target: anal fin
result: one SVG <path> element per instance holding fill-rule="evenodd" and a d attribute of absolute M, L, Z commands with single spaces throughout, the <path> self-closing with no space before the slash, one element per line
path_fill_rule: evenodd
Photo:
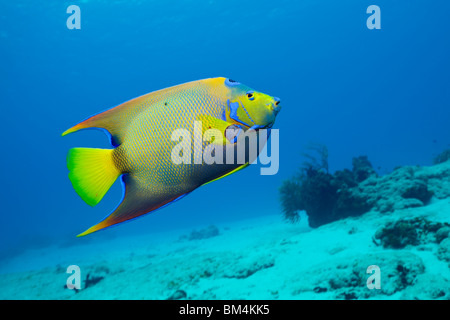
<path fill-rule="evenodd" d="M 233 170 L 229 171 L 231 172 L 226 173 L 223 175 L 217 178 L 203 184 L 202 186 L 206 185 L 210 183 L 218 180 L 230 175 L 239 171 L 249 166 L 249 163 L 246 163 L 242 165 Z"/>
<path fill-rule="evenodd" d="M 181 194 L 177 194 L 172 197 L 159 197 L 149 193 L 145 188 L 140 187 L 138 179 L 131 174 L 123 174 L 121 178 L 124 189 L 124 194 L 120 203 L 114 211 L 97 224 L 91 227 L 76 237 L 80 237 L 123 222 L 131 220 L 160 208 L 180 199 L 189 193 Z"/>

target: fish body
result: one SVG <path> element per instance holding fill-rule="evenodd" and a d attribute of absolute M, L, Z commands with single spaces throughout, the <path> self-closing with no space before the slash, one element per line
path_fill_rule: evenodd
<path fill-rule="evenodd" d="M 132 219 L 157 209 L 181 198 L 200 186 L 239 170 L 247 165 L 238 162 L 206 164 L 203 160 L 198 158 L 209 144 L 226 146 L 233 145 L 234 141 L 223 140 L 205 141 L 204 134 L 207 129 L 216 129 L 225 136 L 225 130 L 230 127 L 238 127 L 244 131 L 272 127 L 279 109 L 279 99 L 257 92 L 246 86 L 227 78 L 212 78 L 187 83 L 150 93 L 131 100 L 104 112 L 93 116 L 66 131 L 64 135 L 83 129 L 95 128 L 105 130 L 110 136 L 114 149 L 73 148 L 69 152 L 68 159 L 69 177 L 77 193 L 90 205 L 96 205 L 120 175 L 125 191 L 122 201 L 112 213 L 96 225 L 83 232 L 80 236 Z M 192 138 L 189 149 L 185 148 L 182 153 L 187 152 L 192 160 L 187 163 L 175 163 L 173 159 L 173 149 L 180 142 L 173 138 L 173 133 L 181 129 Z"/>

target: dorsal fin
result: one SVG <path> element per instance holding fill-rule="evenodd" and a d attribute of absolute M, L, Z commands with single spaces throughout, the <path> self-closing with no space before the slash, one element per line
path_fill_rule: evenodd
<path fill-rule="evenodd" d="M 212 79 L 207 79 L 189 82 L 148 93 L 123 103 L 115 107 L 92 116 L 88 118 L 71 128 L 65 131 L 62 135 L 64 136 L 79 130 L 92 128 L 97 129 L 106 130 L 106 133 L 110 135 L 111 140 L 111 144 L 115 147 L 122 144 L 126 130 L 126 126 L 142 111 L 147 108 L 155 105 L 155 103 L 160 102 L 177 95 L 184 90 L 195 89 L 197 86 L 212 82 L 213 83 L 223 81 L 223 78 L 210 78 Z M 164 105 L 165 104 L 161 104 L 160 107 Z"/>
<path fill-rule="evenodd" d="M 88 118 L 67 130 L 61 135 L 63 136 L 81 130 L 91 128 L 105 130 L 109 133 L 111 140 L 111 144 L 115 147 L 122 143 L 126 124 L 144 109 L 147 105 L 145 102 L 149 94 L 144 95 L 128 101 L 122 104 L 110 109 L 94 115 Z"/>

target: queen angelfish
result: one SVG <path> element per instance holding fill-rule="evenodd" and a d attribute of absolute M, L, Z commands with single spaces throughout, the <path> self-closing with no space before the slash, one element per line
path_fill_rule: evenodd
<path fill-rule="evenodd" d="M 203 134 L 208 127 L 219 130 L 225 138 L 213 142 L 221 144 L 236 144 L 235 136 L 227 136 L 225 131 L 228 127 L 244 131 L 271 128 L 280 109 L 280 99 L 261 93 L 230 79 L 220 77 L 191 82 L 152 92 L 128 101 L 116 107 L 90 117 L 64 132 L 62 136 L 79 130 L 92 128 L 103 130 L 109 135 L 113 149 L 73 148 L 69 151 L 67 161 L 70 181 L 78 195 L 88 204 L 93 206 L 97 205 L 117 178 L 121 176 L 124 191 L 122 200 L 113 212 L 97 224 L 77 236 L 83 236 L 102 229 L 137 217 L 167 205 L 181 198 L 200 186 L 228 175 L 246 167 L 248 163 L 240 164 L 212 163 L 185 163 L 177 164 L 172 161 L 171 155 L 174 148 L 180 141 L 172 141 L 172 133 L 182 127 L 194 136 L 195 123 L 201 120 Z M 194 137 L 191 144 L 191 154 L 206 146 L 206 142 Z"/>

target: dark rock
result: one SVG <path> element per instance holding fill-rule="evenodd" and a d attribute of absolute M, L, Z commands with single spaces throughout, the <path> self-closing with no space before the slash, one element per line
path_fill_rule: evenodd
<path fill-rule="evenodd" d="M 327 288 L 323 287 L 318 287 L 320 286 L 316 287 L 313 289 L 314 292 L 319 293 L 326 292 L 327 290 Z"/>
<path fill-rule="evenodd" d="M 342 186 L 346 186 L 348 188 L 352 188 L 357 186 L 358 184 L 355 180 L 355 178 L 353 172 L 347 169 L 343 169 L 345 170 L 340 170 L 335 172 L 333 182 L 333 184 L 337 185 L 340 189 Z"/>
<path fill-rule="evenodd" d="M 89 273 L 88 272 L 84 281 L 84 289 L 88 289 L 87 288 L 95 285 L 99 282 L 105 278 L 102 276 L 93 276 Z"/>
<path fill-rule="evenodd" d="M 354 189 L 340 189 L 339 192 L 339 196 L 336 203 L 334 210 L 334 215 L 343 218 L 351 216 L 358 216 L 366 212 L 370 211 L 373 205 L 368 201 L 368 197 Z"/>
<path fill-rule="evenodd" d="M 450 236 L 450 227 L 448 226 L 444 226 L 440 228 L 436 231 L 435 238 L 437 243 L 443 242 L 442 241 Z"/>
<path fill-rule="evenodd" d="M 344 292 L 343 295 L 344 299 L 347 300 L 353 300 L 357 299 L 356 293 L 354 292 Z"/>
<path fill-rule="evenodd" d="M 407 221 L 400 220 L 396 222 L 388 224 L 384 227 L 378 230 L 375 235 L 375 239 L 379 239 L 384 248 L 391 248 L 398 249 L 403 248 L 408 245 L 418 245 L 418 235 L 414 225 L 413 225 Z"/>
<path fill-rule="evenodd" d="M 427 203 L 431 198 L 433 194 L 434 193 L 429 190 L 428 189 L 427 185 L 424 181 L 420 180 L 413 180 L 405 189 L 402 193 L 401 196 L 406 199 L 408 199 L 412 198 L 417 199 L 423 202 L 423 203 Z"/>
<path fill-rule="evenodd" d="M 376 231 L 374 238 L 379 240 L 383 247 L 397 249 L 403 248 L 408 245 L 416 246 L 420 244 L 424 244 L 434 242 L 441 242 L 444 238 L 448 237 L 448 230 L 450 230 L 448 223 L 433 222 L 421 217 L 410 219 L 401 219 L 395 222 L 390 222 Z"/>
<path fill-rule="evenodd" d="M 166 300 L 178 300 L 183 299 L 187 297 L 187 293 L 183 290 L 177 290 Z"/>
<path fill-rule="evenodd" d="M 353 169 L 352 169 L 354 177 L 354 178 L 358 183 L 363 181 L 367 179 L 369 177 L 373 175 L 377 175 L 371 164 L 367 156 L 359 156 L 352 159 Z"/>
<path fill-rule="evenodd" d="M 450 159 L 450 149 L 446 149 L 448 150 L 445 150 L 433 159 L 433 163 L 436 164 L 444 163 Z"/>
<path fill-rule="evenodd" d="M 194 240 L 205 239 L 217 236 L 220 234 L 219 230 L 216 226 L 212 225 L 200 230 L 193 230 L 188 237 L 188 240 Z"/>
<path fill-rule="evenodd" d="M 440 244 L 438 248 L 437 255 L 437 257 L 438 259 L 449 263 L 449 269 L 450 267 L 450 238 L 445 238 Z"/>

